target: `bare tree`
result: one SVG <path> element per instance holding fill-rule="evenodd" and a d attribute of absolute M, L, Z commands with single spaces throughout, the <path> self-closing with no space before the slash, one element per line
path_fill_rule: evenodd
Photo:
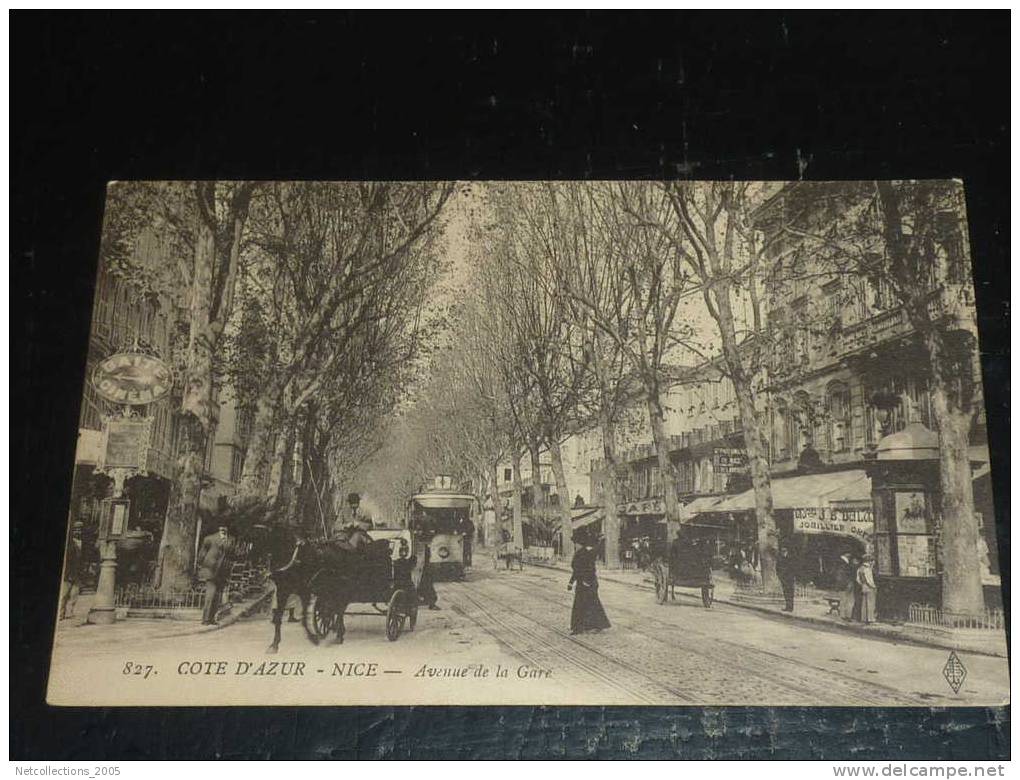
<path fill-rule="evenodd" d="M 156 580 L 165 591 L 190 585 L 197 516 L 207 444 L 214 432 L 216 399 L 216 370 L 224 332 L 232 313 L 247 219 L 257 185 L 252 182 L 200 182 L 157 184 L 143 183 L 113 185 L 104 229 L 103 256 L 133 275 L 143 290 L 173 290 L 187 336 L 178 360 L 183 386 L 178 414 L 180 441 L 168 510 L 160 545 Z M 124 250 L 136 240 L 139 230 L 155 228 L 168 237 L 176 262 L 159 269 L 128 269 L 124 264 L 129 254 Z"/>
<path fill-rule="evenodd" d="M 295 414 L 345 368 L 353 385 L 364 364 L 352 365 L 349 358 L 366 332 L 383 327 L 401 313 L 420 311 L 424 294 L 435 273 L 435 257 L 428 243 L 437 231 L 439 214 L 454 188 L 451 184 L 312 183 L 292 184 L 273 184 L 258 215 L 254 241 L 257 251 L 252 263 L 251 294 L 264 314 L 260 332 L 266 339 L 264 366 L 253 402 L 256 414 L 241 481 L 241 494 L 258 494 L 269 463 L 272 432 L 293 426 Z M 399 313 L 387 302 L 400 301 L 404 307 Z"/>
<path fill-rule="evenodd" d="M 963 188 L 958 181 L 876 181 L 856 183 L 801 183 L 794 186 L 800 199 L 829 216 L 809 226 L 787 222 L 784 233 L 823 261 L 822 272 L 844 274 L 863 282 L 874 297 L 889 299 L 881 304 L 899 310 L 917 337 L 927 365 L 918 367 L 927 377 L 933 421 L 939 437 L 939 471 L 941 494 L 939 541 L 944 609 L 950 614 L 975 615 L 984 608 L 978 551 L 979 527 L 975 516 L 969 448 L 971 428 L 980 409 L 978 346 Z"/>
<path fill-rule="evenodd" d="M 602 242 L 600 250 L 586 249 L 587 254 L 600 253 L 584 273 L 560 277 L 564 292 L 574 301 L 575 318 L 585 316 L 610 345 L 608 356 L 617 349 L 627 363 L 626 375 L 620 374 L 620 381 L 633 376 L 647 413 L 659 471 L 663 477 L 668 540 L 675 538 L 680 516 L 674 465 L 669 456 L 670 444 L 665 425 L 665 393 L 681 374 L 678 356 L 689 353 L 696 329 L 681 315 L 681 303 L 691 292 L 690 274 L 683 256 L 657 226 L 668 205 L 657 191 L 643 183 L 619 183 L 592 185 L 590 206 L 596 227 L 589 240 Z M 612 410 L 623 400 L 616 393 L 628 393 L 627 386 L 611 389 L 612 360 L 602 361 L 603 382 Z M 612 470 L 614 435 L 604 436 L 604 446 L 609 445 L 606 455 Z"/>
<path fill-rule="evenodd" d="M 763 332 L 759 284 L 761 247 L 757 242 L 751 219 L 751 184 L 731 182 L 687 182 L 671 181 L 660 186 L 670 207 L 669 212 L 631 211 L 654 224 L 668 240 L 696 280 L 706 307 L 718 330 L 725 370 L 734 388 L 753 487 L 763 589 L 770 591 L 777 587 L 775 568 L 778 540 L 774 515 L 769 468 L 763 424 L 757 415 L 754 381 L 758 368 L 757 351 L 747 351 L 739 336 L 741 327 L 736 315 L 738 296 L 746 296 L 751 305 L 752 321 L 747 327 L 757 337 Z"/>

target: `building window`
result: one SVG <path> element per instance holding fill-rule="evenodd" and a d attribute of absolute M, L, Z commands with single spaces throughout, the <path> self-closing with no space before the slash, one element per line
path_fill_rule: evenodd
<path fill-rule="evenodd" d="M 787 404 L 782 401 L 777 401 L 773 416 L 773 451 L 778 462 L 790 458 L 790 413 Z"/>
<path fill-rule="evenodd" d="M 830 452 L 844 452 L 850 450 L 850 434 L 852 421 L 850 392 L 848 387 L 840 381 L 830 384 L 827 395 L 827 426 L 828 430 L 827 443 Z"/>
<path fill-rule="evenodd" d="M 243 472 L 244 454 L 242 450 L 238 448 L 233 448 L 230 477 L 230 481 L 235 484 L 239 482 Z"/>
<path fill-rule="evenodd" d="M 250 408 L 241 408 L 238 413 L 236 427 L 237 434 L 243 443 L 247 443 L 252 433 L 254 425 L 254 411 Z"/>
<path fill-rule="evenodd" d="M 803 449 L 809 444 L 813 444 L 814 422 L 814 416 L 811 398 L 806 391 L 799 391 L 794 397 L 789 417 L 788 442 L 793 457 L 798 457 Z"/>
<path fill-rule="evenodd" d="M 963 230 L 960 218 L 956 211 L 945 211 L 936 215 L 936 239 L 937 247 L 936 251 L 943 266 L 946 281 L 951 284 L 958 284 L 968 282 L 965 244 L 963 238 Z"/>
<path fill-rule="evenodd" d="M 891 378 L 870 388 L 869 399 L 878 393 L 891 394 L 899 397 L 900 401 L 889 413 L 888 432 L 893 433 L 900 431 L 910 422 L 919 422 L 927 428 L 934 430 L 934 425 L 928 379 L 911 376 L 900 376 Z M 868 444 L 875 445 L 882 434 L 881 427 L 881 413 L 869 403 L 866 411 Z"/>

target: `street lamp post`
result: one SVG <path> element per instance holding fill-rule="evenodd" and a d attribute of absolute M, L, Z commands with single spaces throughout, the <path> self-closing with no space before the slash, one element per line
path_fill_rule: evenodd
<path fill-rule="evenodd" d="M 116 606 L 115 602 L 117 557 L 117 543 L 126 529 L 129 503 L 125 495 L 124 482 L 136 470 L 128 468 L 112 468 L 108 472 L 114 482 L 113 498 L 109 499 L 104 510 L 99 539 L 100 553 L 100 569 L 95 598 L 88 615 L 87 622 L 98 625 L 108 625 L 116 622 Z"/>

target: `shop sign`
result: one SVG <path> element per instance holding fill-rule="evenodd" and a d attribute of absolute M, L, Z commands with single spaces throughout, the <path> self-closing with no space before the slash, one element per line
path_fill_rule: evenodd
<path fill-rule="evenodd" d="M 103 431 L 104 444 L 101 458 L 97 465 L 97 470 L 101 472 L 115 468 L 147 471 L 147 458 L 150 444 L 151 418 L 116 418 L 107 421 Z"/>
<path fill-rule="evenodd" d="M 834 534 L 854 537 L 869 542 L 874 530 L 871 508 L 837 509 L 822 507 L 820 508 L 801 508 L 793 510 L 793 528 L 795 532 L 810 534 Z"/>
<path fill-rule="evenodd" d="M 664 500 L 658 498 L 654 498 L 636 502 L 626 502 L 618 504 L 617 509 L 620 514 L 633 515 L 660 515 L 665 514 Z"/>
<path fill-rule="evenodd" d="M 715 469 L 716 473 L 728 473 L 741 472 L 746 470 L 748 464 L 746 452 L 739 449 L 723 449 L 717 448 L 714 453 L 715 459 Z"/>
<path fill-rule="evenodd" d="M 100 362 L 93 373 L 92 382 L 98 393 L 107 400 L 116 404 L 141 405 L 152 403 L 164 397 L 170 390 L 173 385 L 173 376 L 170 367 L 157 357 L 142 353 L 117 353 Z"/>

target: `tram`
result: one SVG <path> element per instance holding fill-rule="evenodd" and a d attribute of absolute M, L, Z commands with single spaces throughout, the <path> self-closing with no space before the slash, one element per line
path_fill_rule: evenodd
<path fill-rule="evenodd" d="M 456 492 L 453 488 L 452 476 L 438 475 L 430 487 L 412 496 L 408 503 L 408 528 L 429 548 L 429 567 L 433 580 L 448 580 L 463 579 L 466 570 L 471 564 L 471 546 L 473 539 L 473 528 L 469 518 L 470 510 L 475 499 L 474 495 Z"/>

